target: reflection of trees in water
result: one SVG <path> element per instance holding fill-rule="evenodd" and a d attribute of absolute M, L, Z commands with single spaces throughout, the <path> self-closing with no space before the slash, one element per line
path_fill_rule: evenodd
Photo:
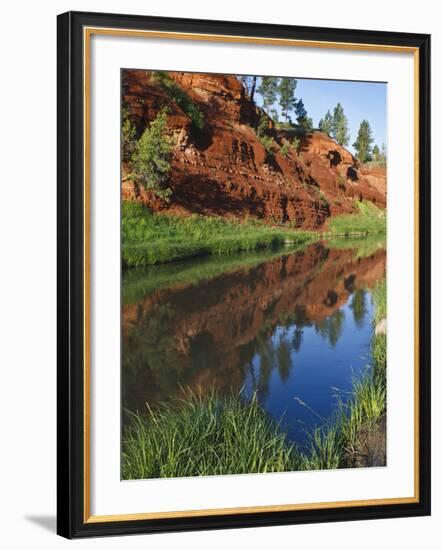
<path fill-rule="evenodd" d="M 303 335 L 303 331 L 300 327 L 296 327 L 294 331 L 293 338 L 293 347 L 296 352 L 299 352 L 301 347 Z"/>
<path fill-rule="evenodd" d="M 170 327 L 174 325 L 176 312 L 174 307 L 169 301 L 155 307 L 155 314 L 140 318 L 124 342 L 123 367 L 123 406 L 133 409 L 144 405 L 146 400 L 153 403 L 166 397 L 175 395 L 180 386 L 184 387 L 198 379 L 199 373 L 207 372 L 201 380 L 202 385 L 219 384 L 226 389 L 230 386 L 239 390 L 248 376 L 253 389 L 264 399 L 269 393 L 272 373 L 276 372 L 283 383 L 287 382 L 294 366 L 294 355 L 301 350 L 304 328 L 313 326 L 320 335 L 328 340 L 334 348 L 343 331 L 344 311 L 338 310 L 320 322 L 313 322 L 309 320 L 304 307 L 296 306 L 294 310 L 281 316 L 276 324 L 268 322 L 253 339 L 240 347 L 235 377 L 231 366 L 227 366 L 225 360 L 225 350 L 216 345 L 212 334 L 203 330 L 185 341 L 176 340 L 176 335 Z M 366 312 L 365 292 L 356 290 L 351 303 L 356 322 L 362 323 Z M 143 389 L 143 400 L 136 395 Z"/>
<path fill-rule="evenodd" d="M 268 393 L 270 376 L 275 364 L 274 358 L 275 352 L 273 345 L 273 339 L 268 334 L 261 332 L 256 339 L 257 352 L 259 359 L 259 372 L 257 377 L 255 380 L 256 384 L 254 390 L 258 391 L 260 395 L 264 396 Z"/>
<path fill-rule="evenodd" d="M 203 365 L 207 366 L 207 355 L 204 350 L 211 347 L 211 338 L 204 334 L 199 334 L 196 343 L 189 342 L 189 347 L 194 353 L 196 349 L 200 352 L 195 354 L 195 361 L 189 362 L 183 362 L 183 354 L 177 349 L 175 334 L 168 329 L 176 316 L 176 310 L 170 302 L 164 302 L 156 307 L 153 315 L 143 316 L 139 319 L 126 337 L 123 344 L 124 350 L 122 357 L 123 378 L 122 391 L 123 406 L 131 410 L 135 410 L 145 406 L 145 402 L 156 402 L 158 396 L 162 401 L 166 395 L 173 395 L 180 384 L 184 386 Z M 142 392 L 142 399 L 137 399 L 138 392 Z"/>
<path fill-rule="evenodd" d="M 291 345 L 294 344 L 289 342 L 287 330 L 284 330 L 280 336 L 278 345 L 276 351 L 278 371 L 281 379 L 284 383 L 288 380 L 290 372 L 292 366 L 291 355 Z"/>
<path fill-rule="evenodd" d="M 367 293 L 356 288 L 361 286 L 359 268 L 345 252 L 341 257 L 332 256 L 328 264 L 324 263 L 329 254 L 319 250 L 317 245 L 303 253 L 276 259 L 246 270 L 230 272 L 192 285 L 188 284 L 170 288 L 164 288 L 129 308 L 123 342 L 123 405 L 133 410 L 144 405 L 146 399 L 151 404 L 173 397 L 180 393 L 180 386 L 201 387 L 203 391 L 215 387 L 222 392 L 230 390 L 238 391 L 246 382 L 264 397 L 268 393 L 272 375 L 285 383 L 290 377 L 297 354 L 310 338 L 306 327 L 311 327 L 335 348 L 344 330 L 344 312 L 339 309 L 345 301 L 351 309 L 356 327 L 362 327 L 368 316 Z M 232 313 L 223 305 L 226 299 L 240 308 Z M 361 273 L 374 268 L 368 260 Z M 154 283 L 149 279 L 149 289 Z"/>
<path fill-rule="evenodd" d="M 327 338 L 332 347 L 335 347 L 339 339 L 342 334 L 343 326 L 345 315 L 343 311 L 339 309 L 332 314 L 328 317 L 320 321 L 315 323 L 315 329 L 323 338 Z"/>
<path fill-rule="evenodd" d="M 349 306 L 352 310 L 355 323 L 359 328 L 362 328 L 364 321 L 365 316 L 367 312 L 366 301 L 366 292 L 361 289 L 355 291 L 352 298 L 351 302 Z"/>
<path fill-rule="evenodd" d="M 256 362 L 259 366 L 258 369 L 255 368 L 253 360 L 250 364 L 250 375 L 253 391 L 257 391 L 262 399 L 268 394 L 271 376 L 273 371 L 277 371 L 282 381 L 286 382 L 289 378 L 293 365 L 291 353 L 295 348 L 294 340 L 290 338 L 290 331 L 286 328 L 276 329 L 270 334 L 266 331 L 258 335 L 255 340 L 256 346 Z"/>
<path fill-rule="evenodd" d="M 175 315 L 175 311 L 172 305 L 166 302 L 160 305 L 156 308 L 155 314 L 137 321 L 132 331 L 130 331 L 124 343 L 123 365 L 126 373 L 136 374 L 136 371 L 144 369 L 147 365 L 150 370 L 163 377 L 165 363 L 173 368 L 175 358 L 171 346 L 173 337 L 165 328 Z"/>

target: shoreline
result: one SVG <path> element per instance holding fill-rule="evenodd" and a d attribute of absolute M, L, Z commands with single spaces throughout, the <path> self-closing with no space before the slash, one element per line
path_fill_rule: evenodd
<path fill-rule="evenodd" d="M 124 479 L 139 479 L 149 477 L 173 477 L 285 471 L 333 469 L 353 467 L 386 466 L 386 334 L 375 330 L 377 326 L 386 316 L 386 292 L 385 279 L 373 290 L 374 314 L 372 325 L 370 365 L 366 372 L 354 381 L 351 396 L 346 403 L 338 402 L 336 412 L 322 426 L 311 431 L 309 451 L 300 451 L 288 438 L 286 433 L 279 424 L 273 421 L 255 399 L 248 403 L 244 402 L 240 395 L 221 398 L 214 391 L 208 398 L 189 393 L 189 400 L 182 399 L 171 405 L 162 406 L 154 412 L 150 410 L 144 415 L 131 415 L 132 423 L 124 432 L 122 445 Z M 249 457 L 259 468 L 246 470 L 243 462 L 235 464 L 234 453 L 230 455 L 233 435 L 229 431 L 229 421 L 224 422 L 224 418 L 235 419 L 236 449 L 241 452 L 246 450 L 250 437 L 257 437 L 262 443 L 268 440 L 272 451 L 267 452 L 264 463 L 256 445 L 254 449 L 259 455 Z M 186 433 L 201 422 L 205 430 L 209 425 L 213 431 L 205 432 L 205 448 L 212 445 L 227 463 L 221 464 L 213 456 L 207 463 L 203 450 L 186 440 Z M 150 447 L 159 448 L 168 447 L 167 458 L 159 459 L 147 452 Z M 205 463 L 204 470 L 188 470 L 186 464 L 195 462 L 195 452 Z M 182 457 L 177 450 L 187 448 L 186 453 Z M 150 456 L 148 464 L 143 462 L 145 456 Z"/>
<path fill-rule="evenodd" d="M 124 201 L 122 205 L 122 266 L 126 269 L 173 262 L 185 259 L 214 255 L 226 255 L 238 252 L 249 252 L 261 249 L 274 249 L 284 246 L 309 244 L 323 239 L 344 238 L 364 238 L 374 235 L 386 235 L 385 214 L 374 206 L 360 205 L 360 214 L 356 214 L 337 217 L 329 221 L 331 229 L 327 231 L 305 231 L 286 226 L 272 226 L 256 220 L 228 220 L 224 218 L 196 215 L 184 217 L 153 213 L 138 203 Z"/>

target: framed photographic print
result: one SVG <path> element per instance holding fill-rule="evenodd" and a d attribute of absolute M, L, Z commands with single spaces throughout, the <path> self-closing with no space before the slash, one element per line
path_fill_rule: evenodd
<path fill-rule="evenodd" d="M 430 43 L 429 35 L 71 12 L 58 16 L 58 534 L 69 538 L 106 535 L 425 515 L 430 513 Z"/>

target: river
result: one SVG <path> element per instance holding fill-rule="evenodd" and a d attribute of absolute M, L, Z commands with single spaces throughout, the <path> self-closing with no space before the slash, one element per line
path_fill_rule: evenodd
<path fill-rule="evenodd" d="M 382 242 L 360 240 L 354 244 L 318 242 L 299 250 L 268 251 L 197 259 L 123 272 L 122 335 L 122 408 L 131 411 L 145 411 L 147 402 L 153 409 L 161 402 L 183 397 L 183 389 L 189 388 L 206 393 L 215 389 L 221 394 L 235 392 L 249 400 L 255 391 L 265 410 L 286 429 L 291 440 L 302 446 L 312 428 L 321 425 L 333 414 L 339 400 L 345 401 L 354 378 L 359 376 L 369 362 L 373 314 L 371 292 L 375 284 L 385 277 L 386 253 Z"/>

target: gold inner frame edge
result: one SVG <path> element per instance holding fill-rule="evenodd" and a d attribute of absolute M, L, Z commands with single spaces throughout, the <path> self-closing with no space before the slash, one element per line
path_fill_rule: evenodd
<path fill-rule="evenodd" d="M 83 380 L 84 398 L 84 451 L 83 455 L 84 459 L 84 523 L 101 523 L 121 521 L 149 520 L 239 514 L 326 509 L 382 505 L 409 504 L 419 502 L 419 299 L 419 208 L 419 49 L 415 47 L 371 44 L 254 37 L 227 35 L 122 29 L 102 27 L 83 27 L 83 52 L 84 84 L 83 89 L 84 111 L 84 284 L 84 376 Z M 116 36 L 236 43 L 246 43 L 262 45 L 283 46 L 372 51 L 378 52 L 413 53 L 414 66 L 414 260 L 414 448 L 414 496 L 406 497 L 276 505 L 140 513 L 132 513 L 109 515 L 91 515 L 90 450 L 90 301 L 90 102 L 90 41 L 93 34 Z"/>

